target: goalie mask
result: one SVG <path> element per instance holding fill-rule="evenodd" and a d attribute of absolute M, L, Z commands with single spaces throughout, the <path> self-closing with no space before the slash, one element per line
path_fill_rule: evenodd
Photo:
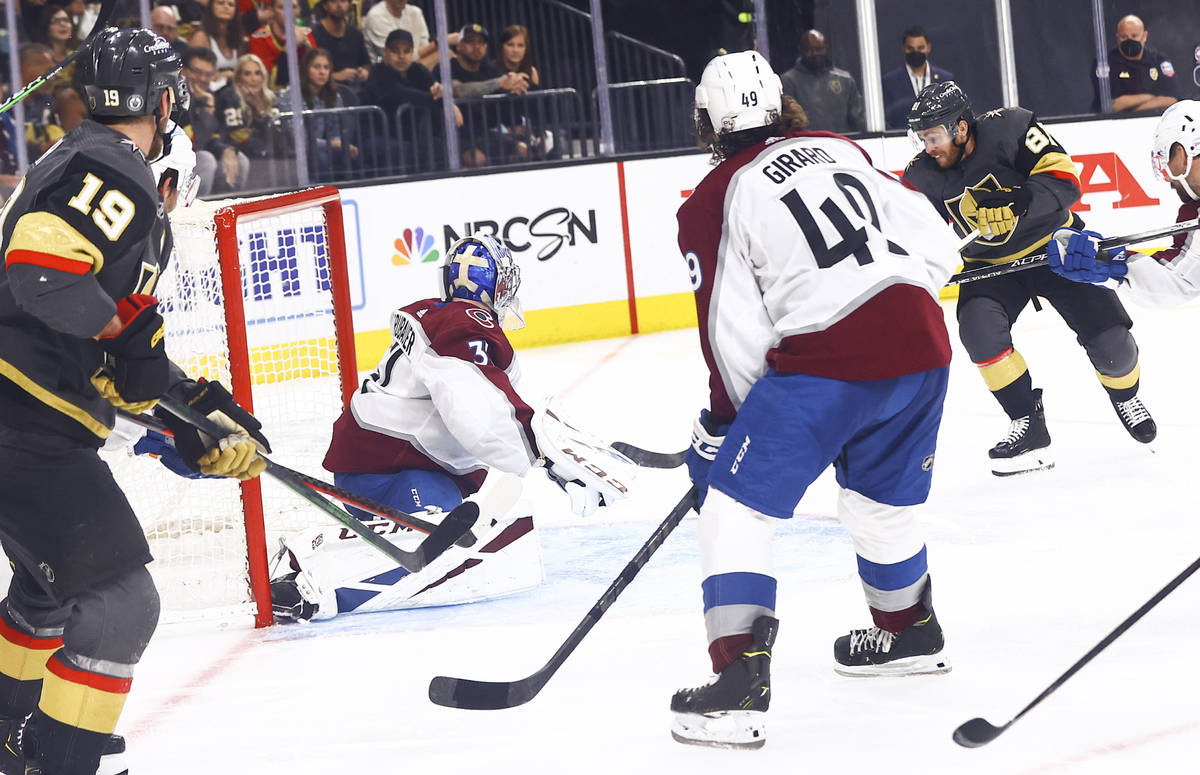
<path fill-rule="evenodd" d="M 513 258 L 510 250 L 494 237 L 487 235 L 474 235 L 457 240 L 449 249 L 442 265 L 443 299 L 448 301 L 455 298 L 471 300 L 481 303 L 493 310 L 505 330 L 516 330 L 524 327 L 523 315 L 517 293 L 520 283 L 520 271 Z"/>
<path fill-rule="evenodd" d="M 907 120 L 909 138 L 917 152 L 922 152 L 930 145 L 942 145 L 949 141 L 957 146 L 956 137 L 958 121 L 966 121 L 969 128 L 974 126 L 974 115 L 970 104 L 965 94 L 953 80 L 935 82 L 923 88 L 912 105 Z"/>
<path fill-rule="evenodd" d="M 719 56 L 711 60 L 705 68 L 695 92 L 695 117 L 699 122 L 701 111 L 706 111 L 716 136 L 771 125 L 779 120 L 782 107 L 782 90 L 781 81 L 764 58 L 753 50 Z"/>
<path fill-rule="evenodd" d="M 166 177 L 174 177 L 178 195 L 178 206 L 185 207 L 190 206 L 196 197 L 200 182 L 199 176 L 195 173 L 196 157 L 192 142 L 183 129 L 173 122 L 168 132 L 171 141 L 164 144 L 164 155 L 150 164 L 155 177 L 156 185 L 160 186 Z"/>
<path fill-rule="evenodd" d="M 1162 114 L 1155 130 L 1151 154 L 1152 162 L 1156 175 L 1168 183 L 1178 182 L 1183 191 L 1193 200 L 1200 199 L 1200 193 L 1193 189 L 1186 179 L 1193 162 L 1200 154 L 1200 102 L 1193 100 L 1183 100 L 1173 104 Z M 1176 176 L 1170 171 L 1169 163 L 1173 147 L 1178 144 L 1184 149 L 1187 161 L 1181 174 Z"/>

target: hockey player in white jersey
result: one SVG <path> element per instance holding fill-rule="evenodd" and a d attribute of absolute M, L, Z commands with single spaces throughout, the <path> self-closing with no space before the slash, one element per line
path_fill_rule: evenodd
<path fill-rule="evenodd" d="M 1175 235 L 1172 246 L 1149 255 L 1118 249 L 1110 254 L 1098 250 L 1098 243 L 1102 238 L 1097 232 L 1059 229 L 1047 247 L 1047 257 L 1053 271 L 1071 280 L 1116 286 L 1119 292 L 1146 306 L 1171 307 L 1200 297 L 1200 242 L 1194 230 Z M 1155 129 L 1151 156 L 1155 174 L 1170 185 L 1182 202 L 1177 215 L 1177 223 L 1194 220 L 1200 215 L 1200 101 L 1184 100 L 1174 104 L 1163 113 Z"/>
<path fill-rule="evenodd" d="M 928 494 L 951 352 L 937 293 L 959 263 L 955 237 L 924 197 L 876 167 L 857 144 L 829 132 L 801 132 L 806 121 L 764 59 L 753 51 L 716 57 L 706 68 L 696 92 L 697 129 L 718 163 L 679 210 L 679 246 L 687 261 L 696 298 L 702 352 L 710 372 L 710 404 L 696 421 L 687 461 L 692 480 L 701 488 L 700 529 L 703 605 L 714 678 L 701 687 L 680 690 L 672 697 L 673 736 L 681 742 L 729 747 L 758 747 L 766 740 L 762 717 L 770 702 L 770 660 L 778 626 L 770 547 L 775 520 L 790 518 L 807 487 L 832 463 L 840 487 L 838 515 L 854 542 L 859 572 L 874 625 L 835 639 L 834 670 L 845 675 L 903 675 L 944 672 L 943 634 L 933 611 L 925 545 L 913 516 Z"/>

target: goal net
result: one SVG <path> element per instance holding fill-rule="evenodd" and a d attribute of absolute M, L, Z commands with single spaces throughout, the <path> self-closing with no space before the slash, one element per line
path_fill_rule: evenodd
<path fill-rule="evenodd" d="M 253 411 L 273 447 L 273 461 L 327 480 L 333 478 L 320 467 L 333 423 L 357 382 L 340 197 L 335 188 L 325 187 L 260 199 L 199 202 L 171 213 L 176 255 L 155 288 L 167 326 L 166 345 L 168 355 L 192 377 L 221 381 L 241 405 Z M 164 622 L 252 614 L 258 627 L 271 623 L 267 563 L 281 536 L 329 520 L 311 505 L 267 476 L 245 483 L 222 479 L 194 480 L 176 476 L 151 458 L 124 452 L 105 455 L 145 529 L 155 561 L 149 566 L 162 598 Z"/>

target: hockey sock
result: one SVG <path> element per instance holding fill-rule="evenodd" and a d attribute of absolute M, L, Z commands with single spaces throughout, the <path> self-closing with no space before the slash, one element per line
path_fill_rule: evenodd
<path fill-rule="evenodd" d="M 753 642 L 753 636 L 749 633 L 738 634 L 720 637 L 710 643 L 708 649 L 714 673 L 719 674 L 729 665 L 741 657 L 751 646 Z"/>
<path fill-rule="evenodd" d="M 929 612 L 918 602 L 910 607 L 897 611 L 888 612 L 872 607 L 870 609 L 875 626 L 895 634 L 899 634 L 927 616 Z"/>
<path fill-rule="evenodd" d="M 1136 365 L 1133 371 L 1123 377 L 1110 377 L 1097 372 L 1098 378 L 1108 394 L 1112 403 L 1121 403 L 1131 399 L 1137 395 L 1140 383 L 1140 368 Z"/>
<path fill-rule="evenodd" d="M 38 761 L 50 773 L 95 773 L 103 750 L 120 716 L 132 682 L 130 677 L 120 678 L 89 671 L 76 666 L 63 650 L 59 650 L 46 663 L 41 698 L 30 725 L 33 730 Z"/>
<path fill-rule="evenodd" d="M 0 718 L 23 718 L 31 712 L 36 704 L 42 688 L 42 680 L 47 660 L 51 654 L 62 646 L 61 634 L 43 637 L 28 632 L 26 627 L 22 627 L 10 613 L 6 604 L 0 602 Z"/>

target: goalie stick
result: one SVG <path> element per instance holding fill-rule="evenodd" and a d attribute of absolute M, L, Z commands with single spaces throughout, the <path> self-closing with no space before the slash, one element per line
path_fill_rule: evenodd
<path fill-rule="evenodd" d="M 313 490 L 337 499 L 343 503 L 371 513 L 423 533 L 432 533 L 438 526 L 415 515 L 399 510 L 387 505 L 279 464 L 275 463 L 279 470 L 291 474 Z M 173 441 L 173 436 L 169 428 L 160 420 L 152 415 L 136 414 L 121 410 L 117 410 L 122 417 L 140 426 L 163 434 Z M 477 539 L 469 529 L 454 542 L 461 547 L 469 547 L 474 545 Z"/>
<path fill-rule="evenodd" d="M 994 266 L 981 267 L 953 274 L 947 281 L 947 285 L 955 285 L 980 280 L 1024 270 L 1049 265 L 1046 253 L 1039 253 Z M 1197 229 L 1200 225 L 1200 219 L 1192 219 L 1149 231 L 1101 240 L 1099 244 L 1099 249 L 1109 249 L 1142 242 Z"/>
<path fill-rule="evenodd" d="M 82 55 L 90 50 L 95 41 L 108 29 L 107 25 L 113 15 L 117 4 L 117 0 L 103 0 L 91 32 L 87 38 L 72 52 L 60 62 L 32 81 L 0 106 L 0 114 L 5 113 L 62 71 Z"/>
<path fill-rule="evenodd" d="M 439 556 L 472 527 L 480 514 L 479 506 L 475 502 L 465 501 L 450 512 L 419 546 L 413 551 L 402 550 L 374 532 L 367 525 L 312 490 L 287 469 L 277 464 L 260 454 L 260 458 L 267 463 L 266 473 L 352 531 L 373 547 L 410 572 L 418 572 Z M 196 429 L 215 439 L 223 438 L 229 433 L 208 417 L 172 396 L 162 396 L 159 405 Z"/>
<path fill-rule="evenodd" d="M 465 709 L 488 710 L 511 708 L 526 703 L 538 694 L 596 623 L 649 560 L 696 502 L 697 488 L 692 486 L 579 623 L 546 664 L 532 675 L 515 681 L 495 682 L 437 676 L 431 680 L 428 692 L 429 699 L 437 705 Z"/>
<path fill-rule="evenodd" d="M 1200 568 L 1200 559 L 1197 559 L 1131 615 L 1044 690 L 1030 703 L 1004 725 L 998 727 L 979 717 L 966 721 L 953 731 L 953 740 L 959 745 L 970 748 L 980 747 L 992 741 L 1052 693 L 1127 630 Z"/>

